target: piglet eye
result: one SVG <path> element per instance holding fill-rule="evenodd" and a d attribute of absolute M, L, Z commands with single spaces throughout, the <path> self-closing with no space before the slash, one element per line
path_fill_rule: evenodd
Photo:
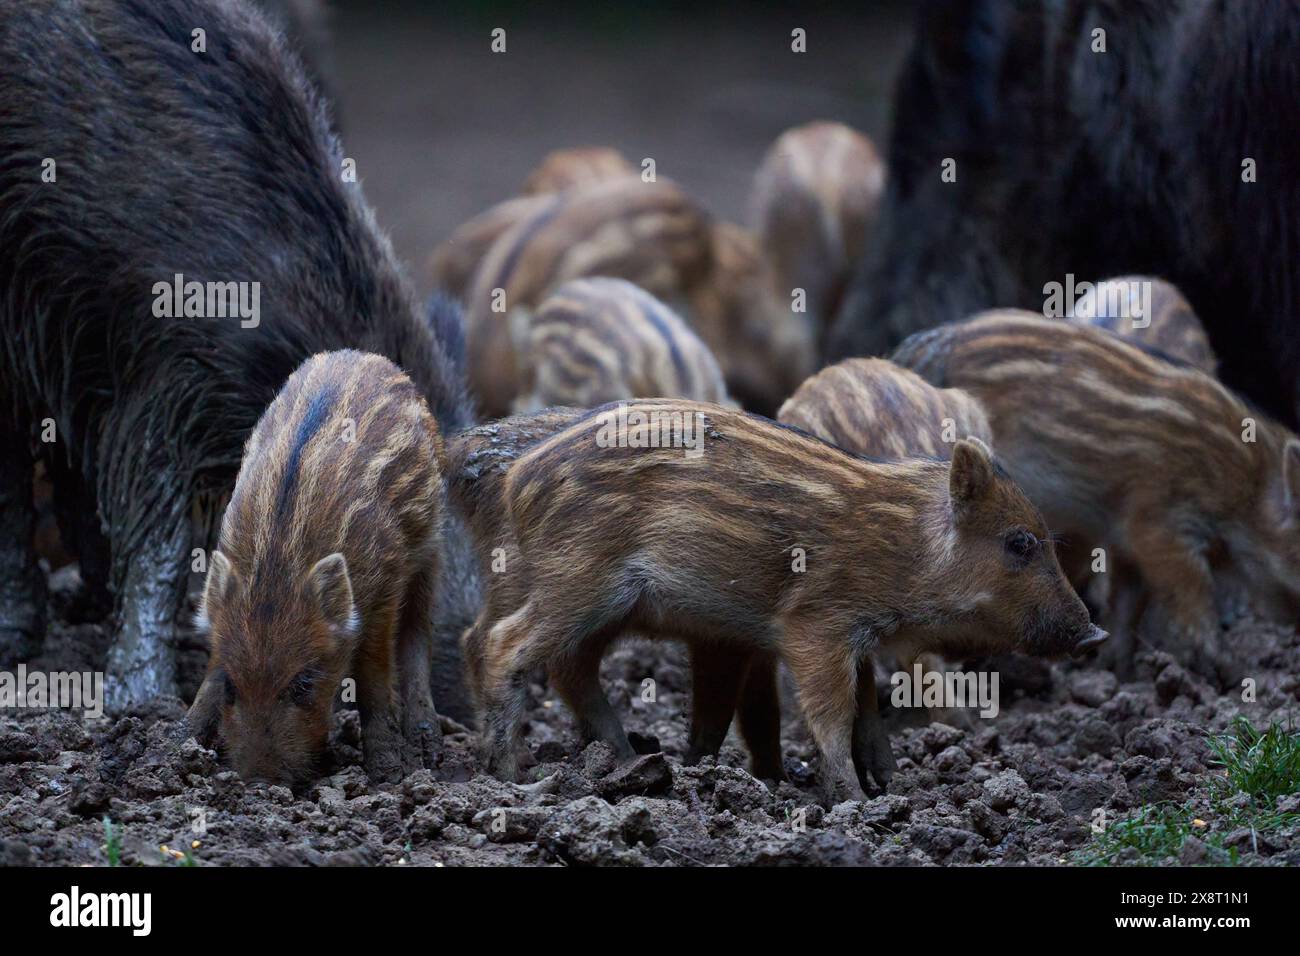
<path fill-rule="evenodd" d="M 296 675 L 285 690 L 285 694 L 292 703 L 298 706 L 305 706 L 310 703 L 313 693 L 315 682 L 315 673 L 306 670 Z"/>
<path fill-rule="evenodd" d="M 1027 559 L 1037 550 L 1039 543 L 1038 539 L 1029 531 L 1022 529 L 1017 529 L 1006 536 L 1004 544 L 1008 553 L 1019 559 Z"/>

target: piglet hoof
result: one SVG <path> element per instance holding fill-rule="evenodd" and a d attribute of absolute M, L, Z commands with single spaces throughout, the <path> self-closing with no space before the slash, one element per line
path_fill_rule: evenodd
<path fill-rule="evenodd" d="M 1244 597 L 1232 596 L 1224 599 L 1219 608 L 1219 617 L 1221 627 L 1229 629 L 1241 621 L 1248 619 L 1252 614 L 1252 609 L 1248 601 Z"/>
<path fill-rule="evenodd" d="M 897 767 L 888 735 L 881 729 L 877 729 L 854 741 L 853 763 L 858 782 L 866 793 L 882 793 L 886 791 Z"/>
<path fill-rule="evenodd" d="M 879 792 L 882 793 L 886 792 L 897 768 L 892 755 L 889 755 L 887 764 L 879 764 L 873 767 L 872 774 Z"/>
<path fill-rule="evenodd" d="M 172 736 L 174 741 L 180 743 L 192 737 L 202 746 L 211 749 L 216 742 L 218 726 L 216 721 L 198 716 L 188 712 L 175 726 Z"/>
<path fill-rule="evenodd" d="M 751 759 L 751 775 L 760 780 L 778 783 L 788 780 L 782 760 L 779 756 L 774 758 L 770 757 L 761 758 L 755 757 Z"/>
<path fill-rule="evenodd" d="M 842 803 L 862 803 L 867 800 L 867 795 L 857 784 L 851 783 L 846 780 L 824 780 L 819 788 L 820 803 L 829 810 Z"/>
<path fill-rule="evenodd" d="M 519 782 L 519 769 L 517 761 L 513 754 L 503 752 L 496 748 L 490 748 L 481 755 L 481 763 L 484 771 L 499 780 L 509 783 Z"/>
<path fill-rule="evenodd" d="M 424 701 L 408 707 L 404 713 L 403 740 L 403 769 L 408 773 L 421 769 L 435 769 L 442 759 L 442 733 L 437 714 L 431 702 Z"/>
<path fill-rule="evenodd" d="M 379 784 L 398 783 L 403 777 L 402 742 L 393 723 L 378 717 L 363 727 L 363 765 L 372 782 Z"/>
<path fill-rule="evenodd" d="M 1119 683 L 1127 683 L 1133 681 L 1136 677 L 1136 666 L 1134 658 L 1134 650 L 1128 642 L 1112 640 L 1108 645 L 1102 647 L 1097 657 L 1097 663 L 1104 669 L 1111 671 Z"/>
<path fill-rule="evenodd" d="M 370 780 L 377 784 L 390 784 L 400 782 L 403 778 L 403 766 L 400 757 L 400 748 L 392 745 L 386 748 L 366 747 L 363 764 Z"/>
<path fill-rule="evenodd" d="M 1218 642 L 1213 640 L 1203 640 L 1195 643 L 1188 660 L 1189 669 L 1217 686 L 1220 691 L 1227 691 L 1238 685 L 1245 672 L 1244 665 L 1231 654 L 1218 646 Z"/>
<path fill-rule="evenodd" d="M 819 784 L 819 795 L 821 804 L 828 809 L 846 801 L 859 802 L 865 801 L 868 797 L 856 781 L 850 779 L 848 775 L 826 772 Z"/>
<path fill-rule="evenodd" d="M 1246 666 L 1233 654 L 1221 651 L 1208 655 L 1207 667 L 1208 675 L 1216 683 L 1219 690 L 1226 693 L 1240 687 L 1241 682 L 1246 673 Z"/>

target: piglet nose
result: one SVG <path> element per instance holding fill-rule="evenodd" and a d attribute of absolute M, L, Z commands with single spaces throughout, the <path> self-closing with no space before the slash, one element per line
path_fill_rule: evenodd
<path fill-rule="evenodd" d="M 1088 651 L 1102 644 L 1109 638 L 1109 633 L 1091 623 L 1084 635 L 1074 646 L 1070 654 L 1075 657 L 1081 657 Z"/>

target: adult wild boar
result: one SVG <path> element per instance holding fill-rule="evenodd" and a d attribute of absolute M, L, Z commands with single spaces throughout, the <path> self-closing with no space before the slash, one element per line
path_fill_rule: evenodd
<path fill-rule="evenodd" d="M 916 41 L 897 83 L 883 217 L 829 343 L 831 358 L 884 353 L 914 332 L 994 306 L 1043 309 L 1045 284 L 1136 273 L 1162 276 L 1180 288 L 1209 331 L 1224 380 L 1294 426 L 1300 413 L 1300 339 L 1293 330 L 1300 308 L 1300 141 L 1294 129 L 1300 106 L 1300 8 L 1293 2 L 1232 3 L 1227 0 L 1053 0 L 1039 4 L 1007 0 L 930 0 L 921 6 Z"/>

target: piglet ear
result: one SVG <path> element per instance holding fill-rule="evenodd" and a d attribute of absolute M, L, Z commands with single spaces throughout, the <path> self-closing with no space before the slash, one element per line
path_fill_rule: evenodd
<path fill-rule="evenodd" d="M 208 571 L 196 624 L 200 630 L 207 630 L 210 626 L 211 615 L 214 609 L 231 600 L 239 586 L 239 578 L 232 564 L 226 556 L 219 551 L 213 551 L 210 558 Z"/>
<path fill-rule="evenodd" d="M 358 625 L 353 598 L 353 592 L 345 558 L 342 554 L 336 552 L 320 560 L 313 566 L 308 575 L 308 584 L 328 625 L 340 636 L 350 636 L 355 634 Z"/>
<path fill-rule="evenodd" d="M 959 512 L 982 499 L 992 487 L 995 479 L 991 450 L 979 439 L 972 436 L 957 442 L 954 446 L 950 469 L 950 497 L 954 510 Z"/>
<path fill-rule="evenodd" d="M 1283 452 L 1283 486 L 1286 498 L 1287 513 L 1300 519 L 1300 440 L 1291 437 L 1287 442 Z"/>

